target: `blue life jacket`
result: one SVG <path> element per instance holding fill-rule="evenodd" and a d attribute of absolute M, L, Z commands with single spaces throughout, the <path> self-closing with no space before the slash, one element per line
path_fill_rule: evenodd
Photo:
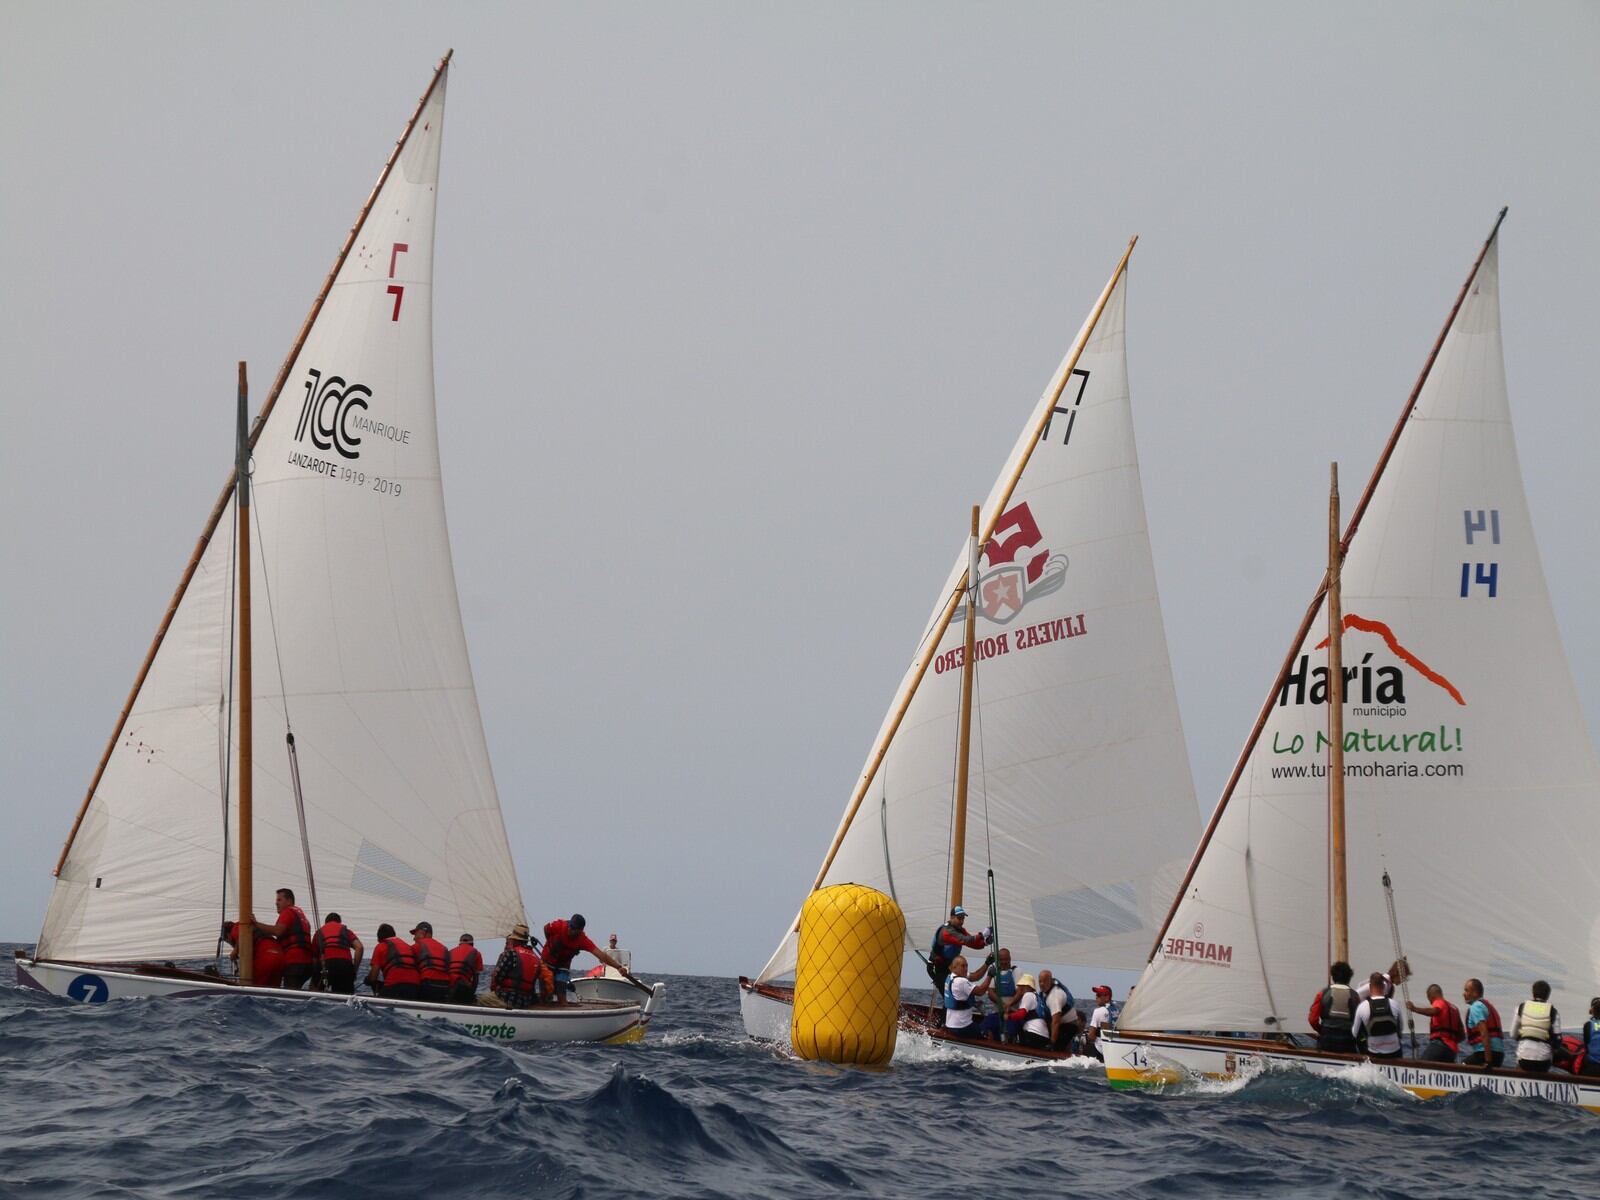
<path fill-rule="evenodd" d="M 1055 980 L 1050 991 L 1040 995 L 1041 1012 L 1047 1021 L 1050 1015 L 1048 1004 L 1052 993 L 1059 991 L 1064 994 L 1065 1006 L 1062 1011 L 1062 1019 L 1064 1024 L 1070 1024 L 1080 1021 L 1079 1015 L 1076 1010 L 1076 1001 L 1069 989 L 1061 981 Z"/>
<path fill-rule="evenodd" d="M 1014 969 L 999 971 L 997 983 L 999 997 L 1007 997 L 1012 995 L 1016 992 L 1015 977 Z"/>
<path fill-rule="evenodd" d="M 1115 1029 L 1119 1017 L 1122 1006 L 1120 1002 L 1113 1001 L 1109 1001 L 1105 1007 L 1107 1008 L 1107 1024 L 1104 1028 Z"/>
<path fill-rule="evenodd" d="M 1586 1057 L 1589 1062 L 1600 1062 L 1600 1020 L 1592 1020 L 1585 1023 L 1585 1033 Z"/>
<path fill-rule="evenodd" d="M 948 1010 L 954 1010 L 958 1011 L 967 1010 L 973 1007 L 974 1001 L 970 993 L 967 999 L 960 1001 L 956 1000 L 953 990 L 953 984 L 956 977 L 952 975 L 946 979 L 944 987 L 944 1007 Z"/>

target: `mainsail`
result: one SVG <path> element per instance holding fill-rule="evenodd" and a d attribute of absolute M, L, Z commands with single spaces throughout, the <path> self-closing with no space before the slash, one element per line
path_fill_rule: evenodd
<path fill-rule="evenodd" d="M 1546 978 L 1564 1015 L 1580 1018 L 1600 988 L 1600 847 L 1593 820 L 1600 805 L 1600 765 L 1583 721 L 1551 607 L 1525 497 L 1510 420 L 1501 345 L 1497 238 L 1492 234 L 1416 398 L 1347 533 L 1343 572 L 1346 828 L 1350 953 L 1358 975 L 1388 964 L 1394 955 L 1382 884 L 1386 869 L 1401 900 L 1401 925 L 1408 958 L 1423 982 L 1439 982 L 1451 996 L 1472 976 L 1504 1004 L 1527 996 L 1531 981 Z M 1305 1008 L 1329 970 L 1325 598 L 1320 595 L 1236 774 L 1120 1025 L 1136 1030 L 1304 1031 Z"/>
<path fill-rule="evenodd" d="M 271 891 L 285 885 L 309 899 L 284 732 L 292 722 L 304 790 L 309 844 L 320 904 L 360 930 L 426 918 L 441 932 L 501 933 L 524 915 L 490 766 L 459 611 L 446 526 L 436 432 L 431 323 L 435 207 L 447 73 L 446 58 L 386 167 L 255 427 L 252 580 L 255 609 L 254 699 L 256 738 L 254 858 L 258 915 L 271 915 Z M 237 875 L 228 758 L 234 505 L 230 497 L 210 527 L 64 851 L 37 951 L 38 957 L 110 962 L 212 955 Z M 226 410 L 219 408 L 219 446 L 225 445 Z"/>
<path fill-rule="evenodd" d="M 991 862 L 997 879 L 999 929 L 1017 961 L 1137 968 L 1200 824 L 1167 650 L 1147 530 L 1124 356 L 1126 256 L 1039 403 L 981 510 L 986 540 L 979 567 L 979 615 L 966 877 L 980 881 Z M 816 886 L 852 881 L 894 894 L 919 942 L 943 920 L 948 901 L 952 785 L 964 630 L 949 614 L 968 570 L 964 546 L 881 730 Z M 795 938 L 791 931 L 759 976 L 765 981 L 794 971 Z M 985 912 L 978 885 L 967 903 Z"/>

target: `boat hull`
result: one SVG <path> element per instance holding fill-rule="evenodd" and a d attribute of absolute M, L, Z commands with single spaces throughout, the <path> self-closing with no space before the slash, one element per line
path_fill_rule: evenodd
<path fill-rule="evenodd" d="M 608 976 L 587 976 L 575 977 L 571 980 L 572 990 L 581 1002 L 639 1003 L 644 996 L 637 986 L 619 977 Z M 666 986 L 659 982 L 652 985 L 652 997 L 653 1011 L 659 1011 L 660 995 Z"/>
<path fill-rule="evenodd" d="M 1298 1069 L 1314 1076 L 1333 1077 L 1365 1063 L 1390 1082 L 1418 1097 L 1428 1099 L 1486 1089 L 1505 1096 L 1543 1099 L 1600 1113 L 1600 1079 L 1558 1073 L 1535 1075 L 1509 1069 L 1487 1070 L 1454 1064 L 1374 1060 L 1362 1055 L 1329 1054 L 1249 1040 L 1131 1033 L 1110 1033 L 1103 1041 L 1108 1083 L 1118 1089 L 1174 1086 L 1199 1079 L 1218 1081 L 1248 1078 L 1263 1070 Z"/>
<path fill-rule="evenodd" d="M 524 1009 L 455 1005 L 285 989 L 246 987 L 196 972 L 158 967 L 75 963 L 19 958 L 16 962 L 18 984 L 72 1000 L 89 1003 L 146 998 L 176 999 L 215 995 L 248 996 L 269 1001 L 318 1005 L 344 1005 L 400 1011 L 425 1020 L 442 1022 L 479 1037 L 503 1043 L 626 1042 L 642 1039 L 660 990 L 643 1004 L 587 1003 Z"/>
<path fill-rule="evenodd" d="M 1067 1052 L 1030 1049 L 1024 1046 L 985 1041 L 974 1041 L 953 1037 L 927 1021 L 925 1005 L 902 1002 L 898 1029 L 901 1033 L 924 1036 L 935 1045 L 974 1059 L 1011 1065 L 1024 1065 L 1030 1062 L 1071 1062 L 1076 1066 L 1099 1070 L 1100 1064 L 1093 1059 Z M 788 1048 L 793 1010 L 793 988 L 769 984 L 760 984 L 741 976 L 739 981 L 741 1012 L 747 1035 L 756 1040 L 770 1041 Z"/>

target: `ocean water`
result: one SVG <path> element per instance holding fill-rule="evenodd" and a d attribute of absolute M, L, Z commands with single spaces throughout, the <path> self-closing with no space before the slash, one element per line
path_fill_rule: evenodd
<path fill-rule="evenodd" d="M 1357 1070 L 1333 1086 L 1290 1072 L 1168 1094 L 1112 1093 L 1095 1073 L 1069 1066 L 986 1067 L 905 1036 L 892 1065 L 879 1071 L 802 1063 L 744 1037 L 733 979 L 668 976 L 667 1004 L 643 1044 L 509 1049 L 411 1018 L 354 1007 L 318 1009 L 231 998 L 79 1005 L 15 987 L 9 947 L 0 968 L 0 1197 L 298 1197 L 865 1196 L 1322 1197 L 1600 1197 L 1600 1117 L 1536 1102 L 1479 1094 L 1422 1103 Z"/>

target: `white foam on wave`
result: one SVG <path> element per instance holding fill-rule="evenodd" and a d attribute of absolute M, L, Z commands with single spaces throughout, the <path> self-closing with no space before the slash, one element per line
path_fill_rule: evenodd
<path fill-rule="evenodd" d="M 1185 1080 L 1176 1086 L 1187 1094 L 1224 1096 L 1238 1093 L 1255 1081 L 1269 1076 L 1335 1082 L 1361 1090 L 1380 1094 L 1386 1098 L 1419 1099 L 1387 1076 L 1370 1060 L 1344 1065 L 1328 1065 L 1314 1069 L 1302 1063 L 1252 1056 L 1243 1061 L 1233 1076 L 1219 1079 L 1196 1074 L 1185 1070 Z"/>
<path fill-rule="evenodd" d="M 972 1047 L 931 1038 L 925 1035 L 901 1030 L 891 1062 L 897 1065 L 916 1065 L 930 1063 L 962 1063 L 983 1070 L 1008 1073 L 1036 1070 L 1103 1071 L 1103 1063 L 1090 1057 L 1076 1057 L 1068 1059 L 1039 1059 L 1021 1055 L 984 1054 L 980 1046 Z"/>

